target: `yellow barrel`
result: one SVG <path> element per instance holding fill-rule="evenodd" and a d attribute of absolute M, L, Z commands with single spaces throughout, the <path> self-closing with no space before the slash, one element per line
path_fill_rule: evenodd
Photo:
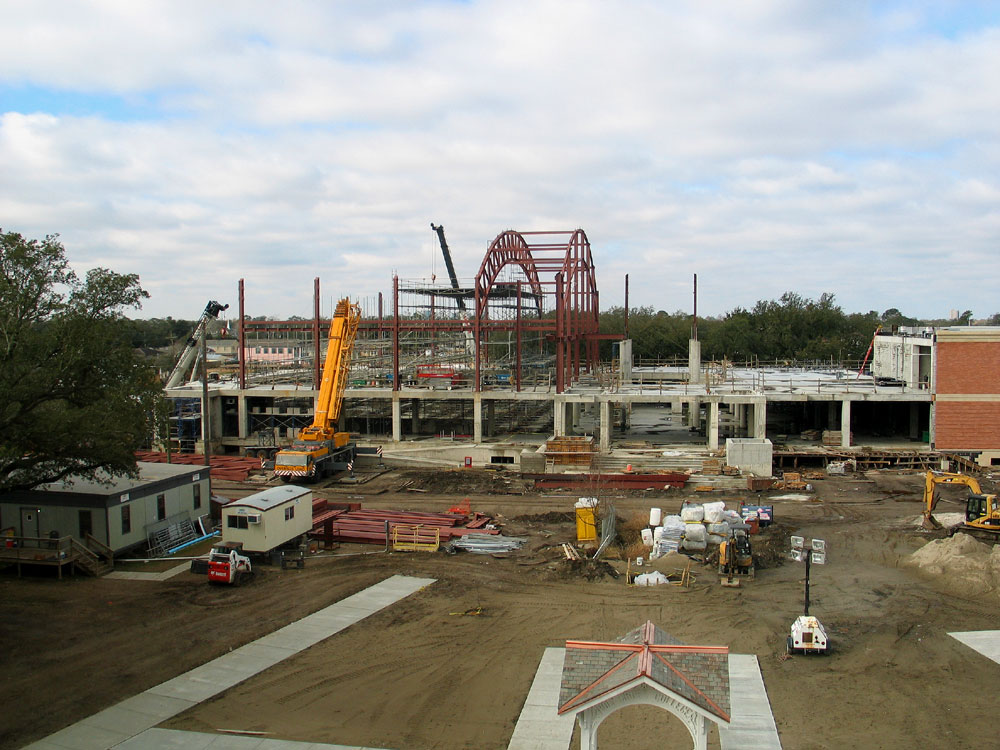
<path fill-rule="evenodd" d="M 577 537 L 579 542 L 597 541 L 597 534 L 595 510 L 593 507 L 578 507 L 576 510 L 576 515 Z"/>

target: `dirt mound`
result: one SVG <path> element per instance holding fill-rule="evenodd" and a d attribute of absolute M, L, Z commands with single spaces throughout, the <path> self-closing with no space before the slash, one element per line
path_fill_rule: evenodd
<path fill-rule="evenodd" d="M 988 593 L 1000 597 L 1000 546 L 991 546 L 978 541 L 966 534 L 959 533 L 949 538 L 934 540 L 912 554 L 904 561 L 904 565 L 915 567 L 920 573 L 941 583 L 960 596 L 978 596 Z"/>
<path fill-rule="evenodd" d="M 609 576 L 615 579 L 619 578 L 619 573 L 608 563 L 601 560 L 588 560 L 565 560 L 560 562 L 556 572 L 559 578 L 568 579 L 583 578 L 590 581 L 601 580 Z"/>

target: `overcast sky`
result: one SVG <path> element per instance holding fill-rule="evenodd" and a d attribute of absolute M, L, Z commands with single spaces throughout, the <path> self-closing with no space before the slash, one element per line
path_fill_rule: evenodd
<path fill-rule="evenodd" d="M 848 313 L 895 308 L 915 317 L 946 317 L 951 309 L 971 309 L 978 318 L 1000 311 L 1000 2 L 891 2 L 736 0 L 639 2 L 544 0 L 308 2 L 0 0 L 0 227 L 34 238 L 58 232 L 77 270 L 100 266 L 138 274 L 151 296 L 137 317 L 196 318 L 209 298 L 236 305 L 238 278 L 246 278 L 248 314 L 310 316 L 313 277 L 321 277 L 324 315 L 340 295 L 370 301 L 380 290 L 390 296 L 393 272 L 403 279 L 447 278 L 431 222 L 444 224 L 460 277 L 472 279 L 491 240 L 502 230 L 585 230 L 592 244 L 603 308 L 623 304 L 624 274 L 630 274 L 630 305 L 690 311 L 692 273 L 699 275 L 699 313 L 718 314 L 793 290 L 813 299 L 828 291 Z"/>

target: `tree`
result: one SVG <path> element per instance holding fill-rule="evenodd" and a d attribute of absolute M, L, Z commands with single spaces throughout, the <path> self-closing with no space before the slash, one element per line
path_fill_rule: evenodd
<path fill-rule="evenodd" d="M 139 285 L 137 274 L 120 274 L 100 268 L 90 270 L 82 282 L 69 266 L 63 246 L 54 235 L 38 241 L 0 230 L 0 394 L 0 491 L 22 490 L 73 476 L 94 480 L 103 476 L 136 476 L 135 451 L 149 439 L 162 389 L 151 370 L 134 356 L 129 339 L 130 329 L 121 310 L 139 306 L 148 295 Z"/>

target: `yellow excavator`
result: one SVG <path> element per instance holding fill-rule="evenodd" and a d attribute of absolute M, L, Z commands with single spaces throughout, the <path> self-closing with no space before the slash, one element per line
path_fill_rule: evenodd
<path fill-rule="evenodd" d="M 360 321 L 360 307 L 345 298 L 338 302 L 331 322 L 327 352 L 313 423 L 301 429 L 297 439 L 290 448 L 279 451 L 275 457 L 274 474 L 286 481 L 304 481 L 315 480 L 352 467 L 357 451 L 347 432 L 335 432 L 340 416 L 354 342 Z"/>
<path fill-rule="evenodd" d="M 957 532 L 967 533 L 990 543 L 1000 543 L 1000 508 L 996 494 L 983 494 L 978 481 L 973 477 L 964 474 L 928 471 L 925 478 L 923 519 L 922 526 L 928 530 L 938 530 L 944 527 L 932 515 L 940 498 L 935 491 L 938 485 L 965 485 L 971 490 L 966 500 L 965 521 L 949 530 L 953 534 Z"/>

